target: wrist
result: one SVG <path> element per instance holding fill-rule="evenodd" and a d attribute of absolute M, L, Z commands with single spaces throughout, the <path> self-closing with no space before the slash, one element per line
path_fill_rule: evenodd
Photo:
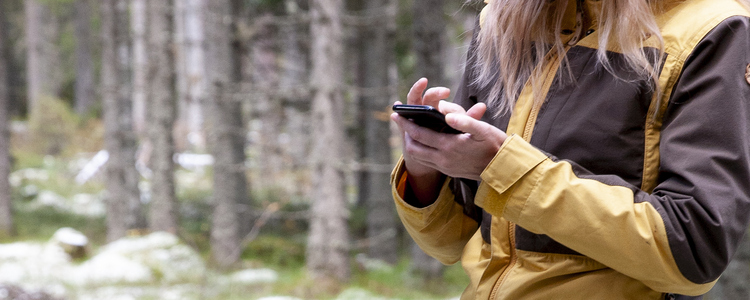
<path fill-rule="evenodd" d="M 404 200 L 416 207 L 425 207 L 434 203 L 439 195 L 442 184 L 445 179 L 445 175 L 437 171 L 418 174 L 413 174 L 407 170 L 405 175 L 407 176 L 406 181 L 407 184 L 404 196 Z"/>

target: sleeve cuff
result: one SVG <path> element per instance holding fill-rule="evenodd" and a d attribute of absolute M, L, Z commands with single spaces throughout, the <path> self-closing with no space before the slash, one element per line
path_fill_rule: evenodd
<path fill-rule="evenodd" d="M 538 178 L 541 174 L 533 174 L 532 170 L 548 158 L 547 156 L 517 135 L 510 135 L 496 155 L 481 175 L 482 180 L 475 199 L 476 204 L 492 215 L 498 216 L 510 214 L 515 216 L 520 215 L 526 200 L 536 184 L 536 180 L 531 177 Z M 508 216 L 509 220 L 514 218 Z"/>
<path fill-rule="evenodd" d="M 450 188 L 450 179 L 448 176 L 444 181 L 437 199 L 433 204 L 420 208 L 412 205 L 403 199 L 406 194 L 408 184 L 406 179 L 408 174 L 404 166 L 403 157 L 400 158 L 391 175 L 391 184 L 393 197 L 400 214 L 403 214 L 414 220 L 418 220 L 424 224 L 428 224 L 436 216 L 435 212 L 443 209 L 453 204 L 453 200 L 454 196 Z"/>

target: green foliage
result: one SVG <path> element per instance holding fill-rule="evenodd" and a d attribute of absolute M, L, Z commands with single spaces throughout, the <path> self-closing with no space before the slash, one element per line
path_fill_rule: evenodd
<path fill-rule="evenodd" d="M 64 102 L 59 99 L 47 96 L 43 96 L 38 99 L 30 118 L 29 123 L 29 130 L 30 144 L 32 152 L 44 155 L 56 155 L 63 154 L 63 152 L 76 133 L 76 128 L 79 122 L 78 118 Z"/>
<path fill-rule="evenodd" d="M 283 12 L 284 8 L 284 0 L 245 0 L 245 6 L 250 9 L 250 13 L 266 12 L 279 13 Z"/>
<path fill-rule="evenodd" d="M 260 261 L 264 266 L 269 267 L 282 269 L 297 268 L 304 266 L 305 256 L 305 236 L 299 236 L 294 237 L 271 235 L 261 235 L 254 240 L 244 251 L 242 255 L 242 259 L 253 261 Z"/>
<path fill-rule="evenodd" d="M 62 159 L 67 159 L 79 153 L 94 152 L 101 150 L 103 146 L 104 127 L 100 119 L 88 119 L 83 121 L 71 110 L 69 106 L 60 99 L 49 97 L 41 97 L 36 107 L 37 111 L 31 114 L 31 118 L 25 124 L 28 129 L 17 133 L 13 135 L 11 143 L 15 169 L 34 167 L 42 167 L 45 156 L 52 155 Z"/>
<path fill-rule="evenodd" d="M 446 267 L 443 277 L 435 279 L 429 279 L 419 278 L 412 275 L 409 270 L 410 261 L 407 259 L 402 259 L 393 269 L 389 270 L 364 271 L 355 273 L 351 286 L 360 287 L 381 296 L 403 299 L 443 299 L 459 295 L 468 284 L 468 279 L 460 265 L 458 264 Z"/>
<path fill-rule="evenodd" d="M 104 218 L 92 218 L 63 212 L 51 207 L 44 207 L 33 210 L 29 210 L 19 209 L 15 211 L 14 219 L 18 235 L 16 238 L 20 238 L 24 240 L 30 240 L 45 241 L 51 238 L 54 233 L 60 228 L 65 227 L 70 227 L 82 232 L 93 244 L 103 244 L 106 240 L 106 226 Z M 2 242 L 11 242 L 3 240 Z"/>

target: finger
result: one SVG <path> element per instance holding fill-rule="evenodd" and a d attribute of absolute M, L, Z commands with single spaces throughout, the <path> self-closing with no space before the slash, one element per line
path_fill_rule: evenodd
<path fill-rule="evenodd" d="M 466 113 L 466 111 L 460 105 L 453 103 L 447 101 L 441 100 L 438 105 L 438 110 L 444 114 L 453 113 Z"/>
<path fill-rule="evenodd" d="M 411 88 L 407 95 L 407 104 L 421 104 L 423 103 L 422 99 L 422 95 L 427 86 L 428 82 L 427 78 L 422 78 L 415 82 Z"/>
<path fill-rule="evenodd" d="M 473 140 L 484 140 L 490 137 L 498 131 L 501 133 L 503 132 L 488 123 L 475 119 L 467 114 L 461 114 L 451 113 L 446 116 L 446 122 L 452 127 L 456 129 L 471 134 Z"/>
<path fill-rule="evenodd" d="M 442 140 L 444 139 L 446 134 L 442 134 L 428 128 L 420 126 L 409 120 L 399 116 L 399 117 L 394 120 L 402 130 L 414 140 L 428 147 L 433 148 L 439 148 L 439 146 L 443 144 Z"/>
<path fill-rule="evenodd" d="M 487 109 L 486 105 L 483 103 L 478 103 L 474 105 L 465 113 L 468 115 L 477 120 L 481 119 Z"/>
<path fill-rule="evenodd" d="M 437 108 L 440 100 L 447 99 L 450 95 L 450 89 L 443 87 L 434 87 L 427 90 L 424 95 L 422 101 L 424 105 L 429 105 Z"/>
<path fill-rule="evenodd" d="M 412 161 L 421 165 L 426 166 L 433 169 L 437 169 L 438 167 L 434 162 L 433 157 L 437 154 L 438 150 L 423 144 L 418 141 L 413 139 L 408 133 L 404 135 L 404 153 L 405 157 Z"/>
<path fill-rule="evenodd" d="M 394 112 L 394 113 L 391 114 L 391 120 L 395 122 L 402 137 L 403 137 L 405 132 L 401 125 L 401 119 L 405 119 L 399 115 L 400 114 Z"/>

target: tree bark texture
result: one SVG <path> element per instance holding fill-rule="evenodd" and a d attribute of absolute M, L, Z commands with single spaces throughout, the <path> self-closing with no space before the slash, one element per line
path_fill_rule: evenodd
<path fill-rule="evenodd" d="M 349 256 L 350 243 L 347 223 L 349 212 L 344 190 L 344 177 L 342 167 L 342 150 L 344 143 L 344 132 L 342 127 L 343 107 L 343 36 L 341 18 L 343 4 L 341 0 L 313 0 L 310 7 L 312 44 L 311 49 L 312 68 L 310 81 L 313 88 L 312 125 L 313 147 L 311 157 L 313 184 L 312 210 L 306 262 L 308 270 L 314 278 L 328 278 L 346 280 L 350 277 Z"/>
<path fill-rule="evenodd" d="M 130 19 L 132 42 L 132 95 L 133 107 L 132 111 L 133 119 L 133 127 L 136 133 L 139 137 L 143 137 L 147 136 L 146 129 L 147 104 L 149 95 L 149 82 L 150 78 L 149 69 L 149 45 L 147 33 L 150 12 L 147 10 L 148 0 L 131 0 L 130 11 L 131 9 Z M 145 152 L 149 152 L 151 148 L 150 141 L 147 141 L 147 145 L 141 146 Z M 140 157 L 139 162 L 148 160 L 149 159 Z"/>
<path fill-rule="evenodd" d="M 426 0 L 413 3 L 412 17 L 413 35 L 413 44 L 412 48 L 416 57 L 415 69 L 417 76 L 429 78 L 430 86 L 444 86 L 448 84 L 445 79 L 445 45 L 447 41 L 446 34 L 446 25 L 444 9 L 445 0 Z"/>
<path fill-rule="evenodd" d="M 37 0 L 26 0 L 24 2 L 27 51 L 27 104 L 29 114 L 34 117 L 36 104 L 43 97 L 57 97 L 61 89 L 62 73 L 60 65 L 60 55 L 56 45 L 56 41 L 58 34 L 58 25 L 55 17 L 46 5 Z"/>
<path fill-rule="evenodd" d="M 184 136 L 186 140 L 176 140 L 176 149 L 194 149 L 198 151 L 203 151 L 206 145 L 203 124 L 202 102 L 205 77 L 204 73 L 203 32 L 201 16 L 201 0 L 184 0 L 175 2 L 175 30 L 176 46 L 175 56 L 177 61 L 176 66 L 177 71 L 178 119 L 176 124 L 177 136 Z"/>
<path fill-rule="evenodd" d="M 186 117 L 191 138 L 191 144 L 199 149 L 203 149 L 206 145 L 203 110 L 204 90 L 206 85 L 204 61 L 205 54 L 203 45 L 205 37 L 203 27 L 201 20 L 201 11 L 200 0 L 188 0 L 185 6 L 185 29 L 186 34 L 185 38 L 186 56 L 185 64 L 187 77 L 187 93 L 188 97 L 186 101 L 187 109 Z"/>
<path fill-rule="evenodd" d="M 149 29 L 148 33 L 150 54 L 149 65 L 149 78 L 148 125 L 148 135 L 152 147 L 151 157 L 149 161 L 152 172 L 150 215 L 150 228 L 154 231 L 164 231 L 176 233 L 177 227 L 177 215 L 176 211 L 177 203 L 175 192 L 174 167 L 173 157 L 175 152 L 174 148 L 173 132 L 176 110 L 176 85 L 175 62 L 172 54 L 175 47 L 173 36 L 174 31 L 173 0 L 148 0 Z"/>
<path fill-rule="evenodd" d="M 7 40 L 4 29 L 6 13 L 0 9 L 0 236 L 11 236 L 15 234 L 12 209 L 12 190 L 8 179 L 12 168 L 11 164 L 9 123 L 10 119 L 9 93 L 7 71 L 7 62 L 5 54 L 7 44 Z"/>
<path fill-rule="evenodd" d="M 368 256 L 394 264 L 398 261 L 397 220 L 390 192 L 390 170 L 380 167 L 392 165 L 390 141 L 391 134 L 389 113 L 394 90 L 388 71 L 395 66 L 394 46 L 396 2 L 392 0 L 364 0 L 364 14 L 368 16 L 376 16 L 372 24 L 360 28 L 360 85 L 362 89 L 360 102 L 363 114 L 362 123 L 365 133 L 363 147 L 363 179 L 360 183 L 360 194 L 367 208 L 367 224 Z"/>
<path fill-rule="evenodd" d="M 282 106 L 277 90 L 279 90 L 279 69 L 277 63 L 280 51 L 276 44 L 279 40 L 276 26 L 272 23 L 274 16 L 268 12 L 254 18 L 255 21 L 253 25 L 255 33 L 251 42 L 252 82 L 256 90 L 253 108 L 253 115 L 258 118 L 257 127 L 253 129 L 258 131 L 259 157 L 258 162 L 260 175 L 254 184 L 266 190 L 271 188 L 279 180 L 275 180 L 283 166 L 283 156 L 285 151 L 281 147 L 279 141 L 285 123 Z"/>
<path fill-rule="evenodd" d="M 128 14 L 128 1 L 124 0 L 101 0 L 102 60 L 102 70 L 103 116 L 105 127 L 105 147 L 109 154 L 109 159 L 106 166 L 107 216 L 107 237 L 110 241 L 126 236 L 128 229 L 143 228 L 144 222 L 141 209 L 140 194 L 138 187 L 139 175 L 135 168 L 136 136 L 132 127 L 132 102 L 131 98 L 130 61 Z"/>
<path fill-rule="evenodd" d="M 226 268 L 238 261 L 241 253 L 240 221 L 239 217 L 240 205 L 247 197 L 247 182 L 244 163 L 245 159 L 244 146 L 245 133 L 243 123 L 241 102 L 233 97 L 232 91 L 236 86 L 239 74 L 236 70 L 238 55 L 232 48 L 232 2 L 228 0 L 211 0 L 205 2 L 204 17 L 204 24 L 206 43 L 206 73 L 208 85 L 206 107 L 206 116 L 209 152 L 214 156 L 213 207 L 211 238 L 212 259 L 219 267 Z"/>
<path fill-rule="evenodd" d="M 280 143 L 288 157 L 284 165 L 298 175 L 295 182 L 292 186 L 290 192 L 296 195 L 310 195 L 307 190 L 309 186 L 305 181 L 309 174 L 307 166 L 309 159 L 311 139 L 310 116 L 310 98 L 307 85 L 309 77 L 308 59 L 309 55 L 309 50 L 307 46 L 308 34 L 308 23 L 301 18 L 302 13 L 297 0 L 285 0 L 287 17 L 298 21 L 282 24 L 279 29 L 281 38 L 280 42 L 283 58 L 280 63 L 281 73 L 279 80 L 280 101 L 283 105 L 285 120 L 284 124 L 286 137 Z"/>
<path fill-rule="evenodd" d="M 415 74 L 420 77 L 427 77 L 430 86 L 444 86 L 448 84 L 445 79 L 444 70 L 444 55 L 446 27 L 444 8 L 444 0 L 428 0 L 413 3 L 412 15 L 413 27 L 413 48 L 416 58 Z M 412 256 L 411 269 L 416 272 L 432 278 L 441 276 L 443 268 L 441 263 L 426 254 L 414 243 L 411 250 Z"/>
<path fill-rule="evenodd" d="M 94 108 L 95 102 L 94 79 L 94 61 L 91 49 L 91 2 L 88 0 L 76 0 L 74 4 L 75 15 L 74 22 L 75 29 L 74 31 L 76 42 L 75 47 L 76 69 L 74 109 L 80 115 L 86 115 Z"/>

